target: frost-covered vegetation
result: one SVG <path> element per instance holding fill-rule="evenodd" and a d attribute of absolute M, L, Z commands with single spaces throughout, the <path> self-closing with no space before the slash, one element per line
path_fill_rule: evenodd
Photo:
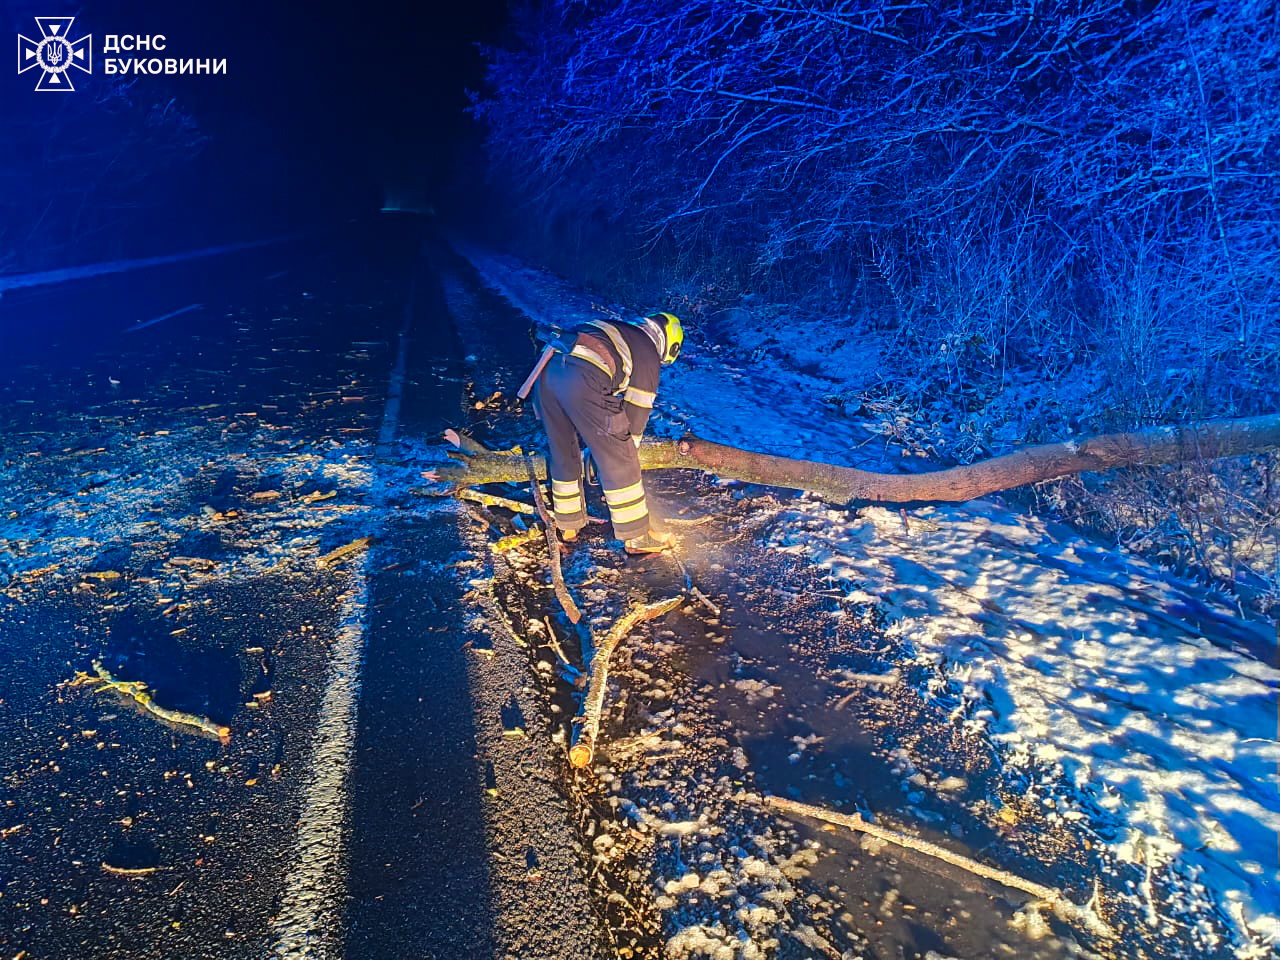
<path fill-rule="evenodd" d="M 496 50 L 475 112 L 488 126 L 492 172 L 525 254 L 635 306 L 656 305 L 736 331 L 743 350 L 792 360 L 831 383 L 817 417 L 846 414 L 878 421 L 905 446 L 943 460 L 968 461 L 1020 444 L 1157 422 L 1272 412 L 1280 405 L 1280 297 L 1272 279 L 1280 266 L 1276 183 L 1280 69 L 1275 11 L 1252 0 L 1069 4 L 1049 8 L 885 2 L 814 4 L 708 0 L 614 0 L 592 4 L 556 1 L 532 5 L 516 20 L 510 49 Z M 1275 459 L 1259 458 L 1241 467 L 1131 473 L 1120 488 L 1059 484 L 1040 493 L 1074 519 L 1246 588 L 1265 605 L 1277 575 Z"/>

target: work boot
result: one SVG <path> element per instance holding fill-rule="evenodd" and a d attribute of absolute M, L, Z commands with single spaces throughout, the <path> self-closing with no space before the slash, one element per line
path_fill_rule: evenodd
<path fill-rule="evenodd" d="M 574 541 L 578 537 L 579 531 L 578 529 L 561 529 L 560 532 L 561 539 L 566 543 Z"/>
<path fill-rule="evenodd" d="M 651 530 L 645 534 L 635 538 L 624 541 L 625 550 L 628 554 L 639 555 L 660 553 L 672 548 L 672 537 L 668 534 L 660 534 Z"/>

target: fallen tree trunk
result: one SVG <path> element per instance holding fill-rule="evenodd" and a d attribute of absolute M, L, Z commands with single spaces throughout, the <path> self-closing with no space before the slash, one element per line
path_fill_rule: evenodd
<path fill-rule="evenodd" d="M 750 452 L 690 436 L 679 441 L 645 442 L 639 450 L 642 469 L 690 468 L 741 481 L 808 491 L 834 503 L 857 501 L 903 503 L 919 501 L 962 502 L 1002 490 L 1083 472 L 1225 457 L 1280 448 L 1280 414 L 1241 419 L 1205 421 L 1184 425 L 1159 427 L 1023 448 L 982 462 L 919 474 L 885 474 L 854 468 Z M 526 482 L 532 470 L 539 478 L 546 478 L 546 462 L 539 456 L 488 451 L 470 442 L 458 466 L 439 469 L 437 478 L 458 488 L 492 482 Z"/>

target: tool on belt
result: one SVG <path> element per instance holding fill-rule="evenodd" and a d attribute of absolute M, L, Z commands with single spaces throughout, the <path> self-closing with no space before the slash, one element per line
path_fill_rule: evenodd
<path fill-rule="evenodd" d="M 556 328 L 547 329 L 541 328 L 536 331 L 537 339 L 544 343 L 544 348 L 532 371 L 517 392 L 519 400 L 526 400 L 534 385 L 553 355 L 557 353 L 568 353 L 572 347 L 567 347 L 562 339 L 563 335 L 560 329 Z"/>
<path fill-rule="evenodd" d="M 525 400 L 554 353 L 562 353 L 585 360 L 608 374 L 611 380 L 617 376 L 617 363 L 613 352 L 610 348 L 611 341 L 616 348 L 621 339 L 607 338 L 595 334 L 583 332 L 576 335 L 569 345 L 558 335 L 545 340 L 546 345 L 533 369 L 517 393 L 520 400 Z M 630 370 L 625 369 L 630 350 L 624 357 L 625 380 L 629 382 Z M 626 382 L 621 389 L 625 390 Z"/>
<path fill-rule="evenodd" d="M 518 391 L 517 396 L 521 401 L 526 400 L 533 386 L 551 358 L 558 351 L 554 345 L 547 345 L 543 350 L 541 355 L 534 368 Z"/>

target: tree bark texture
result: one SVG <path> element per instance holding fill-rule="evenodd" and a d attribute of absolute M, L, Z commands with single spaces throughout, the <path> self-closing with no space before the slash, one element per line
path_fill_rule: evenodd
<path fill-rule="evenodd" d="M 751 452 L 690 436 L 678 441 L 646 442 L 639 450 L 642 469 L 689 468 L 750 483 L 809 491 L 831 502 L 962 502 L 1003 490 L 1083 472 L 1235 456 L 1280 447 L 1280 414 L 1238 419 L 1205 421 L 1183 425 L 1165 426 L 1029 447 L 981 462 L 918 474 L 893 474 Z M 546 477 L 546 462 L 539 456 L 487 451 L 470 441 L 458 466 L 440 469 L 438 478 L 458 488 L 493 482 L 527 482 L 532 470 L 541 480 Z"/>

